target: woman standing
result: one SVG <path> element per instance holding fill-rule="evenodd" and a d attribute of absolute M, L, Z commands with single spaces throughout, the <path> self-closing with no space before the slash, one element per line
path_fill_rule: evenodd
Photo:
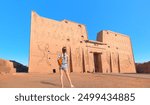
<path fill-rule="evenodd" d="M 70 76 L 68 70 L 68 57 L 66 47 L 63 47 L 62 50 L 62 55 L 58 57 L 60 58 L 57 59 L 61 58 L 62 60 L 62 62 L 60 66 L 60 79 L 62 87 L 63 89 L 64 85 L 63 78 L 65 72 L 65 74 L 70 84 L 70 87 L 73 88 L 74 86 L 72 83 L 71 78 L 70 80 Z"/>

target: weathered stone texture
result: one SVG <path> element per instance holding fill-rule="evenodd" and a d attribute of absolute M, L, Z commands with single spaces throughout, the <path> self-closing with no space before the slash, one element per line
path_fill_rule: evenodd
<path fill-rule="evenodd" d="M 0 74 L 4 74 L 17 72 L 16 71 L 16 70 L 13 65 L 13 63 L 7 60 L 1 59 L 0 60 Z"/>
<path fill-rule="evenodd" d="M 137 63 L 136 66 L 137 73 L 150 73 L 150 60 L 149 62 L 141 63 Z"/>
<path fill-rule="evenodd" d="M 115 73 L 136 73 L 133 55 L 130 38 L 127 36 L 117 33 L 110 31 L 104 30 L 98 33 L 97 37 L 97 41 L 94 41 L 88 40 L 88 37 L 86 29 L 84 25 L 66 20 L 61 21 L 57 21 L 41 17 L 37 14 L 34 12 L 32 12 L 31 28 L 30 45 L 29 71 L 30 72 L 45 72 L 50 73 L 55 72 L 53 71 L 59 72 L 59 68 L 57 62 L 57 58 L 58 54 L 61 54 L 61 48 L 64 46 L 68 47 L 67 48 L 67 52 L 69 56 L 69 71 L 72 72 L 88 72 Z"/>

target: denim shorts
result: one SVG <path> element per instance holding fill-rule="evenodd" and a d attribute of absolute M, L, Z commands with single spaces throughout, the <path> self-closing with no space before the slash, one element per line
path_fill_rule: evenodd
<path fill-rule="evenodd" d="M 69 69 L 68 68 L 68 64 L 62 64 L 60 68 L 60 69 L 65 70 Z"/>

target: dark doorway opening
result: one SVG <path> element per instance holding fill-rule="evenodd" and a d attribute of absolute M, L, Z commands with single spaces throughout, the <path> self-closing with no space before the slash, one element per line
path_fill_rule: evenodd
<path fill-rule="evenodd" d="M 102 72 L 102 66 L 101 57 L 101 53 L 94 53 L 94 60 L 95 72 L 103 73 Z"/>
<path fill-rule="evenodd" d="M 53 73 L 56 73 L 56 69 L 53 69 Z"/>

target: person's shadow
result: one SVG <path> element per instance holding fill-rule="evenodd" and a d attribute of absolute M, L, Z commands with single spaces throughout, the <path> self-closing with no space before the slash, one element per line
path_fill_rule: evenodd
<path fill-rule="evenodd" d="M 55 86 L 60 87 L 60 85 L 58 84 L 53 83 L 46 81 L 41 81 L 40 83 L 42 84 Z"/>

